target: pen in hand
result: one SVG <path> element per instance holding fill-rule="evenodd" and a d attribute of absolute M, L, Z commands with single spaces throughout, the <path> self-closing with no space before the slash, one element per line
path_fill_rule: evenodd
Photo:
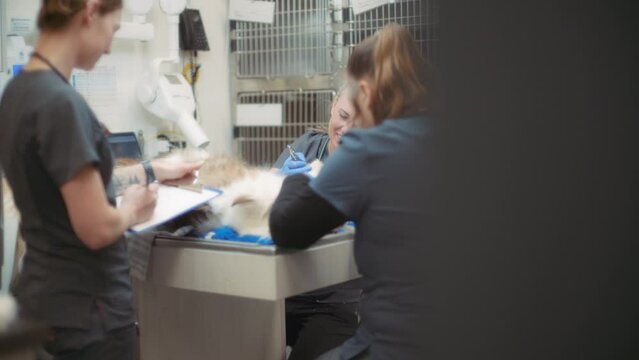
<path fill-rule="evenodd" d="M 290 156 L 285 160 L 281 167 L 278 171 L 279 174 L 286 176 L 301 173 L 305 173 L 312 169 L 310 167 L 306 162 L 304 154 L 300 152 L 296 153 L 294 148 L 290 145 L 286 145 Z"/>
<path fill-rule="evenodd" d="M 296 155 L 295 156 L 295 152 L 291 145 L 287 145 L 288 150 L 292 159 L 295 161 L 299 160 L 298 159 Z"/>

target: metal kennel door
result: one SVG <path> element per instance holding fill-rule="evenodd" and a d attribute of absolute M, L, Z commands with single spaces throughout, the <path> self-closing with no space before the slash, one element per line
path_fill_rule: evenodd
<path fill-rule="evenodd" d="M 234 125 L 234 152 L 249 163 L 255 165 L 270 166 L 285 147 L 309 128 L 325 125 L 330 117 L 330 105 L 337 89 L 343 84 L 345 77 L 344 71 L 349 54 L 357 44 L 391 21 L 409 29 L 420 46 L 423 55 L 433 63 L 437 63 L 436 59 L 438 16 L 436 0 L 398 0 L 355 16 L 349 0 L 276 0 L 274 23 L 268 24 L 234 21 L 230 22 L 232 114 Z M 249 126 L 237 126 L 237 107 L 248 104 L 280 104 L 282 113 L 281 126 L 262 126 L 256 123 Z"/>

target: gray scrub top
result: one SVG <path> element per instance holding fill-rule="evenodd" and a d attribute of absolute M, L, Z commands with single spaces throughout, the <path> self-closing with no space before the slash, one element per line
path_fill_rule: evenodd
<path fill-rule="evenodd" d="M 0 106 L 0 163 L 12 188 L 16 204 L 21 214 L 20 230 L 25 240 L 27 248 L 22 270 L 13 289 L 24 315 L 40 320 L 53 327 L 89 330 L 95 328 L 96 315 L 100 320 L 102 327 L 107 331 L 134 323 L 134 316 L 126 246 L 123 238 L 108 247 L 95 251 L 89 250 L 73 231 L 60 188 L 85 166 L 94 166 L 100 173 L 109 202 L 115 206 L 115 195 L 110 182 L 113 169 L 113 158 L 102 128 L 86 102 L 68 83 L 51 71 L 23 72 L 11 81 L 5 89 Z"/>
<path fill-rule="evenodd" d="M 406 327 L 415 322 L 422 302 L 420 287 L 421 254 L 423 241 L 427 241 L 428 217 L 423 204 L 416 200 L 417 195 L 424 192 L 429 186 L 428 168 L 431 120 L 425 116 L 385 120 L 380 126 L 369 129 L 352 129 L 342 137 L 340 147 L 327 159 L 320 174 L 310 182 L 310 188 L 356 224 L 354 255 L 360 273 L 363 277 L 363 292 L 360 308 L 362 322 L 355 337 L 371 344 L 375 358 L 402 358 L 402 351 L 407 351 L 411 345 L 418 346 L 420 339 L 408 339 L 413 332 Z"/>

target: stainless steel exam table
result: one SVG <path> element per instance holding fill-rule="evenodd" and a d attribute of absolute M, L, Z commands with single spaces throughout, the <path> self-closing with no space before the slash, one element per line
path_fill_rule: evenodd
<path fill-rule="evenodd" d="M 159 237 L 155 240 L 146 280 L 133 279 L 140 327 L 140 348 L 142 360 L 255 359 L 285 359 L 285 319 L 284 298 L 350 280 L 359 277 L 353 258 L 353 232 L 328 235 L 306 250 L 279 249 L 274 246 L 259 246 L 246 244 L 199 240 L 188 238 Z"/>

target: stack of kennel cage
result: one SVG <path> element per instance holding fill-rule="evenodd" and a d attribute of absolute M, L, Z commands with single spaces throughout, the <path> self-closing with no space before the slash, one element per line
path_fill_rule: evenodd
<path fill-rule="evenodd" d="M 273 24 L 231 21 L 231 80 L 232 118 L 236 120 L 237 106 L 245 104 L 280 104 L 282 111 L 282 126 L 234 126 L 234 152 L 250 164 L 269 166 L 275 161 L 285 146 L 310 128 L 325 125 L 330 117 L 330 105 L 337 90 L 345 80 L 344 71 L 348 57 L 354 46 L 388 23 L 393 22 L 407 27 L 418 42 L 424 56 L 436 64 L 436 51 L 438 16 L 436 0 L 398 0 L 355 16 L 349 0 L 275 0 L 275 18 Z"/>

